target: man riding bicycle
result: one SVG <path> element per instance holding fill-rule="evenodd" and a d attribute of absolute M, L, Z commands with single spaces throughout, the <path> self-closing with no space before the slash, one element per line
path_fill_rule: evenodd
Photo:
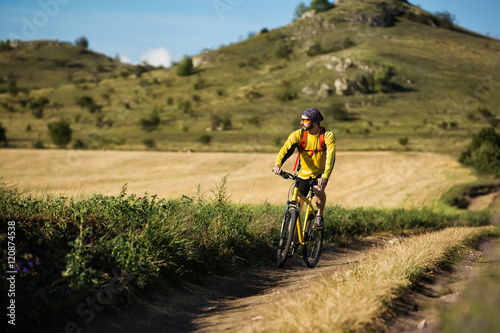
<path fill-rule="evenodd" d="M 298 187 L 301 194 L 306 196 L 310 190 L 309 178 L 317 179 L 317 184 L 314 188 L 317 209 L 314 227 L 316 229 L 323 229 L 324 225 L 323 214 L 326 202 L 326 198 L 325 189 L 334 166 L 336 153 L 335 148 L 335 137 L 333 131 L 326 131 L 325 128 L 320 126 L 320 122 L 324 119 L 319 110 L 315 108 L 309 108 L 303 112 L 300 123 L 302 128 L 291 133 L 276 157 L 274 169 L 274 173 L 278 175 L 281 174 L 283 164 L 293 153 L 296 147 L 299 151 L 299 156 L 296 163 L 294 171 L 298 169 L 298 176 L 302 179 L 299 183 Z"/>

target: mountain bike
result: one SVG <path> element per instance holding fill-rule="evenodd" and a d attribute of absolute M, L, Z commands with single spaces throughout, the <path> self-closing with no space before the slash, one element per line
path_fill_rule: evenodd
<path fill-rule="evenodd" d="M 299 245 L 302 245 L 302 253 L 305 264 L 310 268 L 314 268 L 318 264 L 322 249 L 324 237 L 324 231 L 315 229 L 313 226 L 315 217 L 315 211 L 311 202 L 314 195 L 313 187 L 317 185 L 317 181 L 310 178 L 310 191 L 307 197 L 303 196 L 298 190 L 298 183 L 300 179 L 298 176 L 282 171 L 280 176 L 285 179 L 291 179 L 295 181 L 291 188 L 292 199 L 287 201 L 281 228 L 280 239 L 277 255 L 277 266 L 281 268 L 289 257 L 293 257 L 294 253 L 298 250 Z M 301 198 L 306 207 L 305 212 L 301 215 L 300 203 L 297 198 Z"/>

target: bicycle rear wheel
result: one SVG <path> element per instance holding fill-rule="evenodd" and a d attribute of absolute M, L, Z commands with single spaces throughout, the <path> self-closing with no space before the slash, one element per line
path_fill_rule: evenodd
<path fill-rule="evenodd" d="M 314 221 L 309 221 L 307 230 L 307 234 L 305 236 L 305 243 L 302 248 L 303 255 L 303 259 L 308 268 L 314 268 L 317 264 L 319 260 L 321 253 L 323 244 L 324 234 L 324 230 L 317 230 L 313 228 Z"/>
<path fill-rule="evenodd" d="M 281 268 L 285 263 L 289 253 L 294 234 L 296 224 L 297 216 L 297 212 L 295 209 L 291 209 L 286 212 L 281 233 L 279 245 L 277 253 L 277 266 Z"/>

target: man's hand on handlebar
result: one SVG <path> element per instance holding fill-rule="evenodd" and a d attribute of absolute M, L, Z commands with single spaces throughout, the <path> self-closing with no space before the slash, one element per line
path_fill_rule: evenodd
<path fill-rule="evenodd" d="M 280 166 L 276 165 L 275 164 L 273 171 L 276 175 L 281 175 L 282 169 Z"/>

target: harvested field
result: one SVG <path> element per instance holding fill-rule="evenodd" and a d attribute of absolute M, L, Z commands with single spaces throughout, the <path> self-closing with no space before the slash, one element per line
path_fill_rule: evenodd
<path fill-rule="evenodd" d="M 67 196 L 86 195 L 97 193 L 108 195 L 118 195 L 124 185 L 128 184 L 128 192 L 143 196 L 145 192 L 169 199 L 178 198 L 182 195 L 196 196 L 198 184 L 202 193 L 209 197 L 225 175 L 229 175 L 227 189 L 234 203 L 262 203 L 266 201 L 273 204 L 284 203 L 290 183 L 271 173 L 275 154 L 227 153 L 184 153 L 129 151 L 24 150 L 11 150 L 3 149 L 0 154 L 0 165 L 1 180 L 25 192 L 63 194 Z M 440 196 L 453 185 L 472 181 L 476 178 L 452 157 L 433 153 L 351 152 L 339 152 L 334 172 L 327 188 L 328 204 L 339 204 L 346 207 L 410 208 L 415 207 L 433 207 Z M 294 154 L 283 168 L 291 172 L 295 158 Z"/>

